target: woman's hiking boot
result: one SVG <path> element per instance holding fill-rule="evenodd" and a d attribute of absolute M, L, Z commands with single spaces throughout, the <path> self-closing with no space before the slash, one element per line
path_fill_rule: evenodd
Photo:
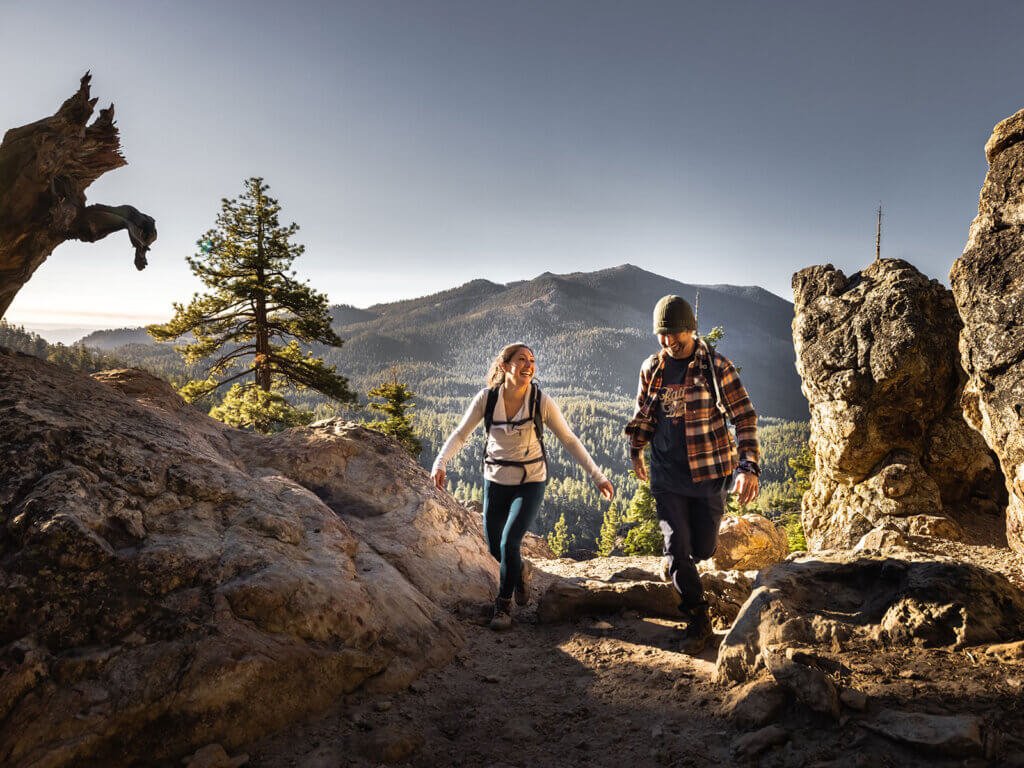
<path fill-rule="evenodd" d="M 533 567 L 527 560 L 522 560 L 522 566 L 519 577 L 514 592 L 514 597 L 516 605 L 521 606 L 527 606 L 529 599 L 529 590 Z"/>
<path fill-rule="evenodd" d="M 512 621 L 511 616 L 511 600 L 498 597 L 495 601 L 492 616 L 489 623 L 489 627 L 494 630 L 501 630 L 508 629 L 511 625 Z"/>
<path fill-rule="evenodd" d="M 680 643 L 680 652 L 690 655 L 698 655 L 706 648 L 708 641 L 712 639 L 714 633 L 712 628 L 707 603 L 688 609 L 689 618 Z"/>

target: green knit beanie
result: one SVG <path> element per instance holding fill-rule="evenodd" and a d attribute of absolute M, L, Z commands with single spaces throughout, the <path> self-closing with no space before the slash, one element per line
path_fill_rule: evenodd
<path fill-rule="evenodd" d="M 687 331 L 697 331 L 697 325 L 693 310 L 690 304 L 684 298 L 674 295 L 667 295 L 660 299 L 654 308 L 653 317 L 653 333 L 658 334 L 675 334 Z"/>

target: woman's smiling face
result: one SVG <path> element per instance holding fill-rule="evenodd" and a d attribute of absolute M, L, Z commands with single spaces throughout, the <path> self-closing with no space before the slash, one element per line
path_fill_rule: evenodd
<path fill-rule="evenodd" d="M 520 347 L 503 366 L 506 376 L 506 384 L 519 387 L 529 384 L 535 376 L 535 358 L 531 350 L 526 347 Z"/>

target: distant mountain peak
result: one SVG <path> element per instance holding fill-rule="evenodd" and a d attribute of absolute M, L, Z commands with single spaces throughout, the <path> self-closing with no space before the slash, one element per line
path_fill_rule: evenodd
<path fill-rule="evenodd" d="M 493 287 L 500 288 L 504 286 L 484 278 L 478 278 L 470 281 L 459 286 L 460 289 L 482 287 Z"/>
<path fill-rule="evenodd" d="M 625 263 L 603 271 L 612 272 L 642 272 L 650 274 L 648 271 L 630 263 Z"/>

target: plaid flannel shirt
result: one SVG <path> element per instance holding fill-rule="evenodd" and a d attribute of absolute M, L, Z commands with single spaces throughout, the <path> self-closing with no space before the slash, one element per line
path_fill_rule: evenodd
<path fill-rule="evenodd" d="M 709 369 L 709 351 L 702 339 L 696 345 L 693 364 L 688 368 L 683 382 L 685 407 L 684 422 L 688 461 L 693 480 L 697 482 L 730 475 L 742 461 L 759 463 L 759 446 L 756 427 L 757 415 L 732 363 L 718 352 L 713 352 L 713 362 L 724 413 L 717 408 L 714 386 L 707 376 Z M 631 459 L 639 456 L 654 435 L 662 386 L 662 373 L 666 352 L 662 351 L 646 360 L 641 369 L 635 413 L 625 430 L 629 443 Z M 738 450 L 726 425 L 725 414 L 735 426 Z"/>

